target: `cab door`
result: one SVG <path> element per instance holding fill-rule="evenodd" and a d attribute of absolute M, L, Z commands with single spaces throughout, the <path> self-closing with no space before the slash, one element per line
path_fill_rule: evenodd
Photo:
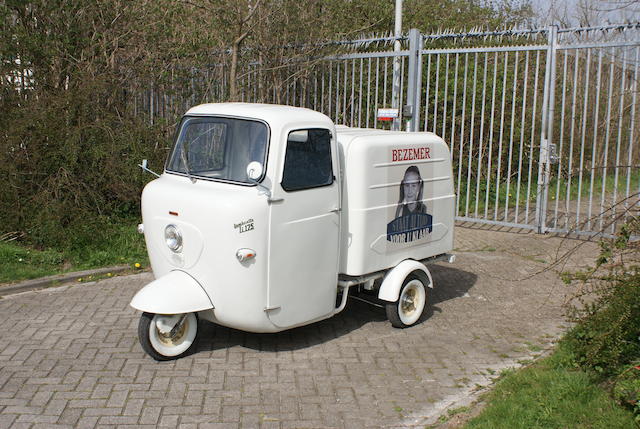
<path fill-rule="evenodd" d="M 271 206 L 268 299 L 267 312 L 272 323 L 282 328 L 295 326 L 330 315 L 335 308 L 337 291 L 337 275 L 339 256 L 340 210 L 340 190 L 338 179 L 336 143 L 329 128 L 308 128 L 292 131 L 285 135 L 286 145 L 280 183 L 275 184 Z"/>

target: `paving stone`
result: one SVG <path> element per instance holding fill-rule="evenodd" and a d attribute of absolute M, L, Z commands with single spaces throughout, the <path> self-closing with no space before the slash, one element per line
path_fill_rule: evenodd
<path fill-rule="evenodd" d="M 550 265 L 556 256 L 580 242 L 541 235 L 459 227 L 456 231 L 456 264 L 439 263 L 431 266 L 435 289 L 429 292 L 433 310 L 420 324 L 405 330 L 390 327 L 383 309 L 352 300 L 341 314 L 318 323 L 275 334 L 250 334 L 201 321 L 201 340 L 194 353 L 176 361 L 157 363 L 143 353 L 136 339 L 139 314 L 127 305 L 134 294 L 153 277 L 147 273 L 8 296 L 0 300 L 0 323 L 14 328 L 0 333 L 0 427 L 101 427 L 298 428 L 423 427 L 475 384 L 487 385 L 498 371 L 532 355 L 530 344 L 546 349 L 567 326 L 562 311 L 565 294 L 570 292 Z M 597 255 L 597 245 L 583 244 L 562 269 L 585 266 Z"/>

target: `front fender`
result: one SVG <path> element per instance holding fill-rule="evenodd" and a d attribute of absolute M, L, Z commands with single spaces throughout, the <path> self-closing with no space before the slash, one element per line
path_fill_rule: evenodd
<path fill-rule="evenodd" d="M 407 259 L 397 265 L 386 274 L 379 289 L 378 298 L 385 301 L 392 302 L 398 301 L 400 290 L 407 276 L 414 272 L 427 287 L 433 288 L 433 283 L 431 275 L 429 271 L 425 265 L 415 260 Z"/>
<path fill-rule="evenodd" d="M 133 308 L 145 312 L 160 314 L 175 314 L 195 312 L 214 308 L 210 299 L 202 287 L 193 277 L 182 271 L 176 270 L 169 273 L 153 281 L 141 289 L 133 298 L 130 303 Z"/>

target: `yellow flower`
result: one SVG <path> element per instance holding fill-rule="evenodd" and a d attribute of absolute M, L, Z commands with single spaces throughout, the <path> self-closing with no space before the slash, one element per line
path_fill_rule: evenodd
<path fill-rule="evenodd" d="M 141 264 L 136 262 L 135 265 L 134 263 L 135 268 L 140 268 L 141 266 Z"/>
<path fill-rule="evenodd" d="M 112 273 L 107 273 L 107 276 L 110 277 L 112 276 Z"/>

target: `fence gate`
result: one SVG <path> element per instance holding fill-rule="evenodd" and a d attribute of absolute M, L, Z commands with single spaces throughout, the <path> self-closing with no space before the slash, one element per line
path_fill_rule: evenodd
<path fill-rule="evenodd" d="M 417 55 L 421 64 L 421 84 L 414 116 L 407 124 L 408 130 L 431 131 L 443 137 L 451 146 L 457 195 L 456 218 L 460 220 L 532 229 L 541 232 L 573 232 L 579 234 L 613 234 L 628 216 L 636 214 L 640 181 L 637 144 L 638 140 L 636 100 L 640 43 L 636 26 L 603 27 L 559 30 L 555 27 L 537 30 L 432 35 L 422 36 Z"/>
<path fill-rule="evenodd" d="M 390 50 L 395 38 L 385 37 L 335 42 L 331 56 L 286 51 L 281 58 L 246 61 L 239 84 L 243 101 L 276 103 L 308 107 L 325 113 L 338 124 L 361 127 L 389 128 L 389 124 L 377 121 L 375 111 L 382 107 L 400 107 L 400 119 L 393 125 L 408 131 L 432 131 L 450 144 L 457 198 L 456 211 L 457 220 L 525 228 L 541 232 L 573 232 L 579 234 L 614 234 L 627 217 L 637 214 L 640 179 L 638 140 L 640 109 L 636 108 L 640 54 L 640 23 L 569 29 L 550 28 L 458 33 L 448 31 L 426 35 L 414 29 L 401 38 L 402 51 Z M 195 104 L 199 86 L 207 90 L 198 94 L 202 102 L 225 101 L 228 93 L 226 68 L 218 67 L 191 79 L 192 97 L 173 100 L 174 107 Z M 151 118 L 168 109 L 158 109 L 157 101 L 168 97 L 150 92 Z M 394 64 L 397 60 L 400 81 L 393 85 Z"/>

